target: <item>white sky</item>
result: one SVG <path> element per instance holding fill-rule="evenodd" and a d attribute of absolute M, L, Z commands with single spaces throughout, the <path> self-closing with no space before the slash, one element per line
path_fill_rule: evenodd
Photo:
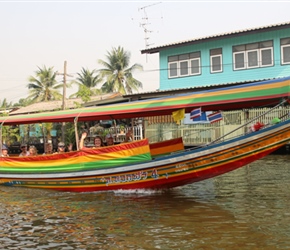
<path fill-rule="evenodd" d="M 159 69 L 158 54 L 148 55 L 141 55 L 140 51 L 145 48 L 145 34 L 141 24 L 145 22 L 144 18 L 148 16 L 148 41 L 153 47 L 189 39 L 249 28 L 264 26 L 290 21 L 290 1 L 216 1 L 96 1 L 12 1 L 0 1 L 0 102 L 5 98 L 14 103 L 28 95 L 28 77 L 34 74 L 38 67 L 53 67 L 56 71 L 63 72 L 64 61 L 67 61 L 67 72 L 74 77 L 67 77 L 68 81 L 73 79 L 82 67 L 92 70 L 102 67 L 96 62 L 100 59 L 105 60 L 105 55 L 114 47 L 120 46 L 131 53 L 131 59 L 130 66 L 135 63 L 143 64 L 144 71 L 139 73 L 135 72 L 134 76 L 143 83 L 144 88 L 141 92 L 153 91 L 159 88 Z M 68 95 L 77 89 L 67 91 Z"/>

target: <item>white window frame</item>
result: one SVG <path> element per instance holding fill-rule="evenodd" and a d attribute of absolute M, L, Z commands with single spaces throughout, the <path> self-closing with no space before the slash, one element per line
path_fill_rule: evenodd
<path fill-rule="evenodd" d="M 210 72 L 212 73 L 216 73 L 224 71 L 223 70 L 222 58 L 222 54 L 218 54 L 220 55 L 214 55 L 210 56 L 211 65 L 210 70 L 211 68 Z M 213 69 L 214 67 L 213 59 L 215 58 L 219 58 L 220 68 L 219 70 L 215 70 Z"/>
<path fill-rule="evenodd" d="M 260 54 L 258 49 L 253 49 L 255 50 L 247 50 L 246 53 L 246 68 L 258 68 L 260 66 L 259 63 L 260 59 L 259 61 L 259 54 Z M 256 64 L 257 65 L 250 66 L 249 63 L 250 63 L 249 58 L 249 53 L 253 53 L 251 52 L 256 52 L 257 59 Z"/>
<path fill-rule="evenodd" d="M 245 46 L 245 49 L 243 50 L 240 48 L 240 51 L 233 52 L 233 68 L 236 72 L 236 70 L 241 70 L 255 68 L 259 68 L 273 66 L 274 64 L 273 44 L 273 42 L 272 41 L 268 41 L 271 42 L 271 46 L 267 46 L 263 48 L 256 48 L 247 50 L 246 48 L 249 47 L 255 47 L 254 44 L 248 44 L 236 46 L 233 48 Z M 266 50 L 270 50 L 271 52 L 271 63 L 269 64 L 265 64 L 261 63 L 263 62 L 262 52 Z M 249 54 L 253 52 L 256 52 L 257 54 L 257 65 L 253 65 L 251 67 L 249 64 Z M 236 66 L 236 56 L 240 54 L 243 54 L 244 56 L 244 67 L 240 67 L 238 69 Z M 260 42 L 256 43 L 260 45 L 258 46 L 262 46 L 266 44 L 265 43 L 267 44 L 267 40 L 266 42 Z M 281 48 L 282 50 L 282 45 Z"/>
<path fill-rule="evenodd" d="M 190 61 L 189 65 L 190 67 L 189 66 L 190 72 L 189 70 L 190 74 L 191 75 L 200 75 L 201 73 L 201 66 L 200 61 L 201 61 L 200 57 L 195 57 L 197 58 L 192 58 L 188 61 Z M 192 73 L 192 61 L 198 61 L 198 72 L 196 73 Z"/>
<path fill-rule="evenodd" d="M 290 64 L 290 60 L 289 62 L 285 62 L 284 57 L 284 52 L 283 54 L 284 48 L 290 48 L 290 44 L 284 44 L 286 45 L 282 45 L 281 48 L 281 64 L 284 65 Z"/>
<path fill-rule="evenodd" d="M 260 51 L 260 67 L 265 67 L 272 66 L 274 65 L 273 56 L 273 49 L 272 47 L 269 47 L 265 48 L 261 48 Z M 262 51 L 263 51 L 265 50 L 270 50 L 271 52 L 271 63 L 269 64 L 262 65 L 264 64 L 262 64 L 263 60 L 262 55 Z"/>
<path fill-rule="evenodd" d="M 189 60 L 183 60 L 179 61 L 179 63 L 178 76 L 183 77 L 184 76 L 188 76 L 189 74 L 189 67 L 190 63 Z M 187 73 L 185 74 L 181 74 L 182 68 L 181 64 L 183 63 L 187 63 Z"/>
<path fill-rule="evenodd" d="M 246 55 L 245 51 L 238 51 L 240 52 L 235 52 L 233 53 L 234 65 L 234 70 L 241 70 L 246 69 Z M 242 67 L 236 68 L 236 55 L 239 54 L 243 54 L 244 56 L 244 67 Z"/>
<path fill-rule="evenodd" d="M 172 61 L 174 62 L 169 62 L 168 65 L 168 78 L 177 78 L 178 76 L 178 61 Z M 176 64 L 176 75 L 171 75 L 171 67 L 169 67 L 173 64 Z"/>

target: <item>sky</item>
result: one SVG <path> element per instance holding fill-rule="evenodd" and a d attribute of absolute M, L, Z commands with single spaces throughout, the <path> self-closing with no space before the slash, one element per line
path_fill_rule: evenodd
<path fill-rule="evenodd" d="M 83 67 L 90 70 L 102 68 L 98 63 L 99 59 L 106 60 L 106 56 L 113 48 L 122 47 L 131 54 L 130 66 L 136 63 L 143 65 L 143 72 L 134 72 L 134 77 L 143 83 L 143 89 L 138 92 L 156 91 L 159 87 L 159 59 L 158 54 L 148 55 L 141 54 L 141 50 L 148 48 L 206 36 L 281 23 L 290 21 L 290 0 L 280 1 L 244 1 L 240 0 L 224 1 L 213 0 L 193 1 L 96 1 L 62 1 L 58 0 L 52 1 L 41 0 L 37 1 L 0 1 L 0 101 L 6 98 L 8 102 L 17 103 L 19 99 L 28 97 L 28 76 L 35 76 L 38 67 L 51 67 L 62 74 L 64 70 L 64 62 L 67 61 L 67 73 L 70 74 L 66 81 L 74 80 Z M 67 96 L 75 92 L 77 88 L 67 89 Z M 60 75 L 57 80 L 63 81 Z"/>

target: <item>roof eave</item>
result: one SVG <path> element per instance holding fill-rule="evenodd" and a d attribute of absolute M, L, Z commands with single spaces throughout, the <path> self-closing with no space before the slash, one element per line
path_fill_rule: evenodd
<path fill-rule="evenodd" d="M 262 33 L 266 31 L 278 30 L 285 29 L 290 27 L 290 22 L 286 22 L 288 23 L 285 23 L 269 26 L 245 30 L 226 33 L 211 36 L 203 37 L 195 39 L 178 42 L 161 46 L 151 48 L 147 49 L 141 50 L 141 54 L 152 54 L 157 53 L 163 50 L 172 48 L 176 48 L 189 45 L 197 44 L 201 43 L 205 41 L 214 41 L 222 39 L 226 37 L 229 38 L 242 36 L 246 34 L 255 34 Z"/>

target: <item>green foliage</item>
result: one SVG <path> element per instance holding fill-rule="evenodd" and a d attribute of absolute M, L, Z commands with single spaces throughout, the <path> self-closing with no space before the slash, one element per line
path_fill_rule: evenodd
<path fill-rule="evenodd" d="M 101 82 L 101 78 L 100 80 L 99 75 L 96 75 L 96 70 L 93 70 L 91 71 L 87 69 L 82 68 L 82 69 L 81 73 L 77 73 L 78 77 L 77 76 L 76 82 L 82 85 L 84 85 L 89 88 L 93 88 L 97 86 L 97 84 Z"/>
<path fill-rule="evenodd" d="M 44 65 L 43 69 L 38 67 L 38 69 L 35 73 L 36 76 L 30 76 L 28 80 L 30 82 L 27 86 L 29 90 L 30 94 L 28 98 L 35 102 L 54 100 L 61 100 L 62 96 L 59 92 L 58 89 L 63 88 L 63 84 L 59 84 L 56 80 L 56 72 L 53 71 L 53 67 L 47 68 Z"/>
<path fill-rule="evenodd" d="M 78 97 L 82 99 L 85 102 L 91 101 L 90 100 L 91 95 L 92 97 L 92 91 L 87 86 L 83 85 L 79 85 L 79 89 L 77 93 L 74 94 L 74 97 Z"/>
<path fill-rule="evenodd" d="M 21 140 L 19 139 L 21 138 L 19 132 L 19 128 L 14 126 L 2 126 L 2 139 L 3 143 L 10 145 Z"/>
<path fill-rule="evenodd" d="M 33 100 L 32 100 L 28 98 L 23 98 L 19 99 L 18 103 L 13 104 L 13 107 L 25 107 L 33 103 Z"/>
<path fill-rule="evenodd" d="M 101 82 L 101 80 L 97 74 L 96 76 L 96 70 L 89 71 L 88 69 L 84 69 L 83 67 L 81 73 L 77 73 L 78 76 L 75 82 L 74 80 L 73 83 L 78 85 L 78 91 L 69 97 L 77 97 L 81 98 L 84 102 L 86 102 L 90 100 L 90 96 L 93 96 L 101 93 L 101 90 L 100 90 L 96 88 L 97 84 Z"/>
<path fill-rule="evenodd" d="M 12 102 L 8 103 L 6 98 L 3 98 L 5 99 L 1 102 L 0 100 L 0 106 L 1 104 L 0 109 L 5 109 L 11 107 L 12 107 Z"/>
<path fill-rule="evenodd" d="M 75 147 L 76 145 L 75 130 L 74 123 L 69 123 L 69 122 L 65 124 L 65 132 L 66 130 L 65 139 L 65 144 L 68 145 L 70 143 L 72 143 Z M 81 125 L 79 122 L 77 125 L 77 130 L 80 131 L 81 129 Z"/>
<path fill-rule="evenodd" d="M 133 77 L 133 72 L 136 70 L 143 70 L 143 66 L 139 64 L 135 64 L 129 68 L 130 58 L 130 53 L 119 46 L 118 48 L 114 48 L 106 55 L 107 61 L 100 60 L 98 61 L 104 68 L 99 70 L 101 77 L 106 79 L 106 82 L 102 86 L 101 90 L 106 93 L 115 92 L 119 92 L 122 94 L 126 94 L 133 93 L 133 91 L 137 91 L 143 87 L 141 82 Z"/>

